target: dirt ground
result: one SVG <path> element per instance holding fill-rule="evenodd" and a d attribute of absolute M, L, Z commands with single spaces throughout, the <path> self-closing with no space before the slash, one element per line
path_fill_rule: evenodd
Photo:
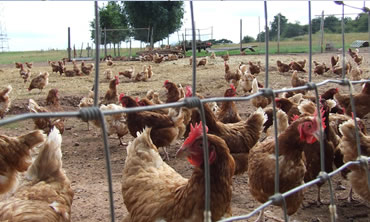
<path fill-rule="evenodd" d="M 63 167 L 72 182 L 72 186 L 75 193 L 72 209 L 72 221 L 110 221 L 108 189 L 101 130 L 91 125 L 87 131 L 87 124 L 78 119 L 70 118 L 65 122 L 66 130 L 63 135 Z M 44 105 L 48 90 L 52 88 L 59 88 L 62 106 L 67 111 L 77 111 L 80 99 L 87 94 L 93 83 L 93 76 L 73 77 L 65 77 L 51 72 L 51 68 L 45 63 L 34 64 L 32 71 L 33 76 L 42 71 L 49 71 L 50 75 L 49 85 L 40 93 L 36 90 L 30 92 L 26 91 L 29 83 L 24 84 L 17 71 L 13 65 L 0 65 L 0 89 L 10 84 L 14 87 L 10 94 L 12 105 L 7 117 L 27 112 L 27 102 L 29 98 L 35 99 L 39 104 Z M 132 82 L 121 75 L 118 90 L 128 95 L 143 97 L 149 89 L 157 90 L 164 101 L 165 90 L 162 86 L 166 79 L 184 85 L 192 84 L 192 69 L 189 63 L 189 58 L 158 64 L 148 62 L 117 62 L 112 69 L 115 74 L 133 65 L 138 73 L 144 64 L 153 66 L 154 76 L 147 82 Z M 339 175 L 333 178 L 333 186 L 338 217 L 337 221 L 370 221 L 370 209 L 364 205 L 359 196 L 354 195 L 355 201 L 350 203 L 339 198 L 347 196 L 350 184 Z M 221 57 L 211 61 L 205 66 L 197 69 L 197 92 L 207 97 L 222 96 L 228 85 L 224 79 L 224 65 Z M 109 136 L 109 142 L 114 190 L 115 219 L 120 222 L 127 213 L 122 198 L 120 186 L 122 178 L 122 171 L 126 156 L 126 146 L 119 146 L 119 141 L 116 136 Z M 291 218 L 297 221 L 330 221 L 328 205 L 316 205 L 317 187 L 313 186 L 306 189 L 303 205 Z M 247 175 L 234 177 L 232 205 L 233 216 L 247 214 L 260 205 L 249 193 Z M 279 74 L 276 69 L 276 59 L 288 63 L 292 60 L 308 60 L 308 54 L 291 54 L 287 55 L 270 55 L 269 84 L 274 89 L 286 87 L 291 87 L 291 73 Z M 176 144 L 170 147 L 169 152 L 170 160 L 166 162 L 186 178 L 192 174 L 192 167 L 187 161 L 175 159 L 176 151 L 183 141 L 179 140 Z M 15 136 L 22 134 L 34 128 L 32 120 L 25 120 L 0 127 L 0 134 Z M 230 56 L 230 67 L 235 70 L 239 62 L 260 61 L 265 65 L 265 56 Z M 256 109 L 248 102 L 238 102 L 237 106 L 243 120 Z M 107 67 L 105 63 L 100 63 L 100 85 L 99 92 L 102 98 L 108 87 L 108 80 L 104 79 L 103 72 Z M 313 54 L 313 59 L 330 65 L 330 57 L 336 53 Z M 320 82 L 326 79 L 340 79 L 335 74 L 327 73 L 324 76 L 312 76 L 313 82 Z M 330 199 L 328 185 L 324 184 L 321 190 L 321 195 L 323 202 L 328 203 Z M 361 66 L 364 71 L 363 78 L 368 78 L 370 73 L 369 61 L 365 57 L 365 61 Z M 268 211 L 277 217 L 283 218 L 281 209 L 277 207 L 267 207 Z M 320 93 L 331 87 L 339 87 L 333 84 L 329 84 L 319 88 Z M 258 80 L 264 83 L 265 77 L 265 72 L 261 72 L 258 76 Z M 126 144 L 134 138 L 128 134 L 123 138 Z M 238 96 L 248 95 L 238 88 Z M 347 92 L 347 88 L 339 86 L 340 90 Z M 370 128 L 367 118 L 365 118 L 368 130 Z M 356 91 L 360 91 L 360 86 L 355 86 Z M 299 73 L 302 78 L 308 74 Z M 339 189 L 340 183 L 346 189 Z M 248 221 L 255 221 L 255 216 Z M 353 63 L 352 59 L 348 59 Z"/>

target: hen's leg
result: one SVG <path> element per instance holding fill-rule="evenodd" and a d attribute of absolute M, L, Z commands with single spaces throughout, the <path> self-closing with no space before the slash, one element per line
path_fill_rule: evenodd
<path fill-rule="evenodd" d="M 166 146 L 163 146 L 163 149 L 165 153 L 165 159 L 163 160 L 169 160 L 169 154 L 168 154 Z"/>
<path fill-rule="evenodd" d="M 350 203 L 355 200 L 353 197 L 353 192 L 352 187 L 351 185 L 349 192 L 347 193 L 349 194 L 344 197 L 339 197 L 338 200 L 347 200 L 348 202 L 349 203 Z"/>

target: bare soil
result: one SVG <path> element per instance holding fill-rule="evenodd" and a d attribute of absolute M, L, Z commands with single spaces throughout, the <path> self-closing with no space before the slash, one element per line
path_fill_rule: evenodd
<path fill-rule="evenodd" d="M 90 125 L 89 131 L 85 122 L 75 118 L 70 118 L 66 120 L 66 130 L 63 135 L 63 167 L 72 182 L 72 186 L 75 193 L 72 209 L 72 221 L 110 221 L 107 177 L 101 130 Z M 50 75 L 49 84 L 40 94 L 37 89 L 30 92 L 27 91 L 29 81 L 24 85 L 17 69 L 12 65 L 0 65 L 0 89 L 10 84 L 14 87 L 10 95 L 13 103 L 7 117 L 27 112 L 28 99 L 33 98 L 43 106 L 48 90 L 52 88 L 59 88 L 62 106 L 67 111 L 77 111 L 79 102 L 82 97 L 87 95 L 93 83 L 93 76 L 73 77 L 58 76 L 59 74 L 51 73 L 51 69 L 46 63 L 35 64 L 32 72 L 34 76 L 42 71 L 49 71 Z M 153 66 L 154 76 L 147 82 L 132 82 L 121 75 L 118 90 L 128 95 L 143 97 L 149 89 L 157 90 L 164 101 L 165 90 L 162 86 L 166 79 L 184 85 L 192 84 L 192 69 L 189 63 L 189 58 L 158 64 L 148 62 L 116 62 L 112 70 L 117 76 L 119 72 L 134 65 L 136 72 L 141 71 L 143 64 Z M 339 175 L 333 178 L 334 199 L 337 207 L 338 221 L 370 221 L 370 209 L 364 205 L 359 196 L 354 195 L 355 201 L 350 203 L 339 198 L 346 196 L 350 186 L 348 182 Z M 222 96 L 228 85 L 224 79 L 224 65 L 221 57 L 211 61 L 205 66 L 197 69 L 197 92 L 207 97 Z M 120 222 L 127 213 L 122 198 L 120 186 L 122 178 L 122 171 L 126 156 L 126 146 L 119 146 L 119 140 L 114 136 L 110 136 L 109 141 L 114 189 L 115 219 Z M 303 205 L 291 218 L 297 221 L 330 221 L 330 215 L 328 205 L 316 205 L 317 189 L 315 185 L 306 189 Z M 240 215 L 247 214 L 260 205 L 250 194 L 248 188 L 248 178 L 245 174 L 234 178 L 232 205 L 233 215 Z M 270 55 L 269 82 L 270 87 L 274 89 L 286 87 L 291 87 L 291 73 L 280 74 L 276 70 L 276 59 L 288 63 L 292 60 L 308 60 L 308 54 L 290 54 L 288 55 Z M 186 178 L 192 174 L 192 167 L 184 160 L 175 159 L 175 152 L 183 141 L 179 141 L 168 149 L 170 157 L 167 163 Z M 22 134 L 34 128 L 32 120 L 25 120 L 0 127 L 0 134 L 4 134 L 14 136 Z M 230 56 L 230 67 L 235 70 L 240 62 L 259 61 L 264 65 L 266 57 L 262 56 Z M 243 119 L 256 109 L 248 101 L 236 103 Z M 104 79 L 103 72 L 107 67 L 105 63 L 100 63 L 100 83 L 99 92 L 101 98 L 108 88 L 108 80 Z M 326 53 L 313 55 L 313 60 L 330 64 L 330 57 L 337 54 Z M 323 76 L 312 76 L 313 82 L 320 82 L 327 79 L 337 79 L 341 77 L 328 73 Z M 330 199 L 328 184 L 324 184 L 321 190 L 321 196 L 324 203 L 329 203 Z M 283 218 L 282 209 L 277 207 L 268 207 L 267 210 L 276 217 Z M 370 72 L 368 59 L 366 57 L 364 62 L 361 66 L 364 71 L 363 78 L 368 78 Z M 321 93 L 330 87 L 339 87 L 333 84 L 328 84 L 318 89 Z M 257 77 L 259 81 L 264 83 L 265 77 L 265 72 L 261 72 Z M 132 135 L 126 135 L 124 139 L 125 144 L 133 140 Z M 238 96 L 248 95 L 238 88 Z M 347 88 L 339 86 L 342 91 L 347 92 Z M 300 73 L 300 77 L 307 77 L 306 73 Z M 360 91 L 360 86 L 355 86 L 356 91 Z M 249 221 L 254 221 L 257 215 L 252 217 Z M 338 189 L 340 183 L 345 189 Z M 370 128 L 366 117 L 367 128 Z"/>

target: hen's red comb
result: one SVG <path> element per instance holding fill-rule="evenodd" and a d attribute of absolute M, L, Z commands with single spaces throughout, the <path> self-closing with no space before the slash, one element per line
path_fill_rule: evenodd
<path fill-rule="evenodd" d="M 169 81 L 170 80 L 165 80 L 164 85 L 166 85 Z"/>
<path fill-rule="evenodd" d="M 294 114 L 291 118 L 291 119 L 293 122 L 300 118 L 298 115 Z"/>
<path fill-rule="evenodd" d="M 192 95 L 192 87 L 190 86 L 185 86 L 186 94 L 185 92 L 185 97 L 191 97 Z"/>
<path fill-rule="evenodd" d="M 190 132 L 188 137 L 184 142 L 183 144 L 185 145 L 190 144 L 197 138 L 203 134 L 203 130 L 202 123 L 200 120 L 200 124 L 196 123 L 195 126 L 191 125 Z M 206 132 L 208 132 L 208 127 L 206 127 Z"/>
<path fill-rule="evenodd" d="M 340 92 L 339 91 L 338 87 L 337 89 L 336 87 L 336 93 Z"/>
<path fill-rule="evenodd" d="M 124 93 L 123 93 L 121 93 L 119 97 L 120 102 L 121 100 L 125 95 Z"/>
<path fill-rule="evenodd" d="M 140 99 L 139 101 L 139 97 L 136 97 L 136 102 L 139 103 Z"/>
<path fill-rule="evenodd" d="M 232 88 L 235 92 L 236 90 L 233 84 L 230 84 L 231 90 Z"/>
<path fill-rule="evenodd" d="M 327 128 L 326 127 L 325 122 L 326 117 L 324 117 L 325 112 L 324 107 L 321 107 L 320 110 L 321 116 L 321 120 L 323 129 Z M 315 109 L 314 118 L 318 117 L 317 116 L 317 112 Z"/>

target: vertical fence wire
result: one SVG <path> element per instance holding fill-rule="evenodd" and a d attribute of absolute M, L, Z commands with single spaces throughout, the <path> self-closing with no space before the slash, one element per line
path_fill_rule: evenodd
<path fill-rule="evenodd" d="M 95 72 L 94 95 L 94 107 L 96 111 L 96 115 L 95 118 L 99 119 L 101 124 L 103 139 L 105 159 L 106 165 L 107 175 L 109 194 L 109 199 L 110 211 L 111 221 L 114 222 L 115 220 L 113 189 L 112 174 L 110 160 L 110 155 L 106 125 L 104 116 L 98 107 L 99 93 L 99 74 L 100 52 L 100 29 L 99 12 L 98 1 L 95 1 L 94 5 L 95 7 L 95 42 L 96 46 L 95 67 Z"/>
<path fill-rule="evenodd" d="M 209 158 L 208 143 L 206 127 L 206 123 L 204 109 L 203 105 L 197 97 L 196 94 L 196 38 L 195 24 L 193 6 L 193 1 L 190 1 L 191 22 L 192 24 L 192 50 L 193 60 L 192 67 L 193 71 L 192 75 L 193 81 L 193 98 L 192 98 L 197 105 L 200 112 L 202 122 L 203 134 L 203 143 L 204 153 L 203 157 L 204 159 L 205 189 L 205 199 L 204 220 L 206 222 L 211 222 L 210 195 L 211 190 L 210 185 L 210 175 Z"/>
<path fill-rule="evenodd" d="M 98 106 L 99 94 L 99 72 L 100 52 L 100 25 L 99 10 L 98 3 L 96 0 L 94 4 L 95 10 L 95 72 L 94 91 L 94 106 Z"/>
<path fill-rule="evenodd" d="M 345 37 L 344 33 L 345 29 L 344 24 L 344 5 L 342 1 L 342 13 L 341 26 L 342 42 L 342 76 L 343 80 L 345 78 L 345 74 L 347 70 L 346 67 L 345 50 L 346 52 L 345 47 Z"/>
<path fill-rule="evenodd" d="M 268 68 L 268 64 L 269 56 L 268 58 L 269 48 L 269 33 L 268 22 L 267 17 L 268 19 L 267 12 L 267 1 L 264 1 L 264 5 L 265 27 L 265 88 L 267 88 L 269 87 Z"/>
<path fill-rule="evenodd" d="M 308 5 L 309 13 L 308 11 L 309 23 L 308 27 L 309 41 L 309 60 L 308 58 L 309 69 L 308 78 L 309 82 L 312 82 L 312 35 L 311 12 L 311 1 L 308 1 Z"/>

